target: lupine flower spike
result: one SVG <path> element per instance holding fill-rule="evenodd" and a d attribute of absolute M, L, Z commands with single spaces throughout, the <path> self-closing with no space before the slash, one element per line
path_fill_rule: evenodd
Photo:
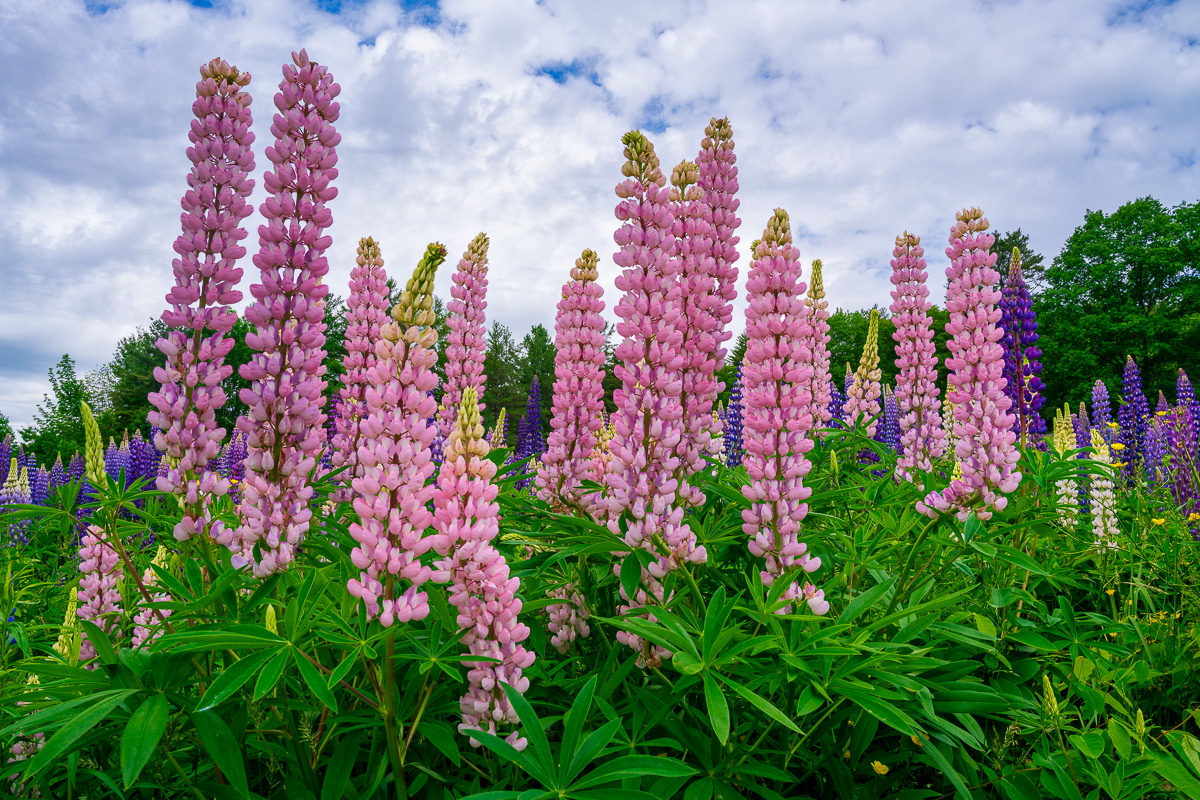
<path fill-rule="evenodd" d="M 363 475 L 353 481 L 354 508 L 361 521 L 350 524 L 350 533 L 358 544 L 351 553 L 351 561 L 362 573 L 348 582 L 349 593 L 364 602 L 369 619 L 378 616 L 384 625 L 423 619 L 428 613 L 427 595 L 418 588 L 430 578 L 430 569 L 418 560 L 433 544 L 432 538 L 422 538 L 433 519 L 427 508 L 435 487 L 426 484 L 435 469 L 429 448 L 437 429 L 430 421 L 436 406 L 430 393 L 438 381 L 433 368 L 437 359 L 432 294 L 435 271 L 445 258 L 445 248 L 437 243 L 429 245 L 392 314 L 393 320 L 384 325 L 376 349 L 377 362 L 367 373 L 369 384 L 365 393 L 366 415 L 360 423 L 362 441 L 358 452 Z"/>
<path fill-rule="evenodd" d="M 1011 407 L 1016 419 L 1014 430 L 1022 446 L 1043 446 L 1046 427 L 1040 412 L 1045 400 L 1044 393 L 1045 388 L 1040 376 L 1041 369 L 1036 317 L 1029 292 L 1023 277 L 1019 249 L 1013 248 L 1008 275 L 1002 290 L 1001 309 L 1001 324 L 1003 335 L 1005 391 L 1012 403 Z"/>
<path fill-rule="evenodd" d="M 995 238 L 985 232 L 989 224 L 978 208 L 960 211 L 946 252 L 952 263 L 946 272 L 950 281 L 946 304 L 951 319 L 945 328 L 951 336 L 947 365 L 950 369 L 948 400 L 953 406 L 957 458 L 962 464 L 962 478 L 955 478 L 944 491 L 930 493 L 917 508 L 930 516 L 951 512 L 964 521 L 973 510 L 979 520 L 989 519 L 993 510 L 1003 510 L 1007 503 L 1006 495 L 1020 484 L 1020 473 L 1014 470 L 1019 455 L 1014 445 L 1014 416 L 1008 412 L 1012 401 L 1004 394 L 1002 330 L 996 326 L 1000 319 L 998 281 L 994 255 L 988 252 Z"/>
<path fill-rule="evenodd" d="M 1079 487 L 1074 479 L 1068 477 L 1058 480 L 1055 485 L 1057 507 L 1061 524 L 1068 530 L 1073 530 L 1078 521 L 1079 503 Z M 1060 457 L 1076 445 L 1070 422 L 1060 409 L 1055 416 L 1053 431 L 1053 448 Z"/>
<path fill-rule="evenodd" d="M 896 238 L 893 254 L 891 281 L 896 288 L 890 293 L 893 300 L 890 308 L 895 329 L 893 334 L 898 372 L 895 393 L 899 416 L 900 443 L 902 454 L 897 463 L 897 474 L 903 479 L 912 481 L 914 471 L 930 472 L 934 461 L 943 456 L 945 435 L 942 426 L 935 351 L 927 284 L 927 271 L 919 236 L 906 232 Z"/>
<path fill-rule="evenodd" d="M 755 250 L 747 281 L 745 385 L 746 403 L 744 426 L 745 455 L 744 463 L 751 482 L 741 490 L 751 506 L 742 512 L 743 530 L 750 539 L 750 553 L 765 560 L 762 580 L 767 586 L 796 567 L 811 573 L 820 567 L 820 558 L 811 557 L 797 535 L 809 508 L 805 501 L 812 492 L 802 481 L 812 467 L 806 456 L 814 444 L 808 434 L 813 422 L 808 410 L 813 369 L 811 352 L 806 349 L 813 336 L 801 298 L 805 288 L 787 213 L 777 208 Z M 782 595 L 787 601 L 806 599 L 812 613 L 823 614 L 829 609 L 822 592 L 794 582 Z"/>
<path fill-rule="evenodd" d="M 1116 548 L 1117 529 L 1115 499 L 1113 489 L 1113 482 L 1105 469 L 1092 477 L 1090 496 L 1094 541 L 1097 549 Z M 1111 462 L 1109 447 L 1095 430 L 1091 434 L 1092 454 L 1091 458 L 1100 465 L 1108 466 Z"/>
<path fill-rule="evenodd" d="M 164 619 L 172 614 L 170 609 L 141 608 L 134 617 L 135 628 L 132 639 L 132 648 L 137 649 L 148 641 L 152 641 L 162 634 L 161 624 L 159 614 Z M 166 569 L 172 552 L 164 545 L 159 545 L 150 568 L 147 568 L 143 577 L 143 584 L 149 589 L 156 588 L 158 584 L 158 576 L 152 566 Z M 152 595 L 154 602 L 163 602 L 172 600 L 169 592 L 159 591 Z"/>
<path fill-rule="evenodd" d="M 726 411 L 726 417 L 723 435 L 723 444 L 727 467 L 735 468 L 741 465 L 744 453 L 743 444 L 743 364 L 737 364 L 734 383 L 731 389 L 730 401 Z"/>
<path fill-rule="evenodd" d="M 881 374 L 878 343 L 879 317 L 877 308 L 870 311 L 868 333 L 858 367 L 853 376 L 853 381 L 847 391 L 847 398 L 845 406 L 846 421 L 852 426 L 861 418 L 866 427 L 866 435 L 874 437 L 879 423 L 881 388 Z"/>
<path fill-rule="evenodd" d="M 1121 403 L 1118 410 L 1119 432 L 1119 442 L 1122 446 L 1118 460 L 1123 464 L 1126 480 L 1132 480 L 1141 464 L 1146 431 L 1146 421 L 1149 414 L 1149 404 L 1143 392 L 1139 368 L 1131 356 L 1127 356 L 1123 379 Z"/>
<path fill-rule="evenodd" d="M 293 54 L 294 66 L 284 65 L 271 131 L 277 140 L 265 151 L 274 168 L 263 176 L 268 197 L 259 209 L 268 223 L 259 228 L 260 252 L 253 258 L 263 282 L 249 287 L 256 301 L 244 313 L 256 330 L 247 335 L 246 343 L 255 353 L 239 374 L 252 385 L 240 393 L 248 414 L 237 421 L 247 440 L 246 473 L 239 510 L 241 521 L 236 543 L 243 561 L 251 563 L 258 578 L 286 569 L 310 526 L 313 489 L 308 479 L 324 441 L 324 301 L 329 289 L 322 283 L 329 267 L 324 253 L 333 241 L 324 233 L 333 221 L 327 205 L 338 193 L 331 183 L 337 176 L 335 147 L 341 140 L 333 125 L 340 112 L 335 99 L 341 90 L 325 67 L 310 61 L 304 50 Z"/>
<path fill-rule="evenodd" d="M 360 443 L 360 422 L 366 415 L 365 394 L 370 382 L 367 374 L 376 364 L 375 346 L 388 319 L 388 299 L 387 276 L 379 245 L 372 237 L 360 239 L 355 265 L 351 271 L 347 309 L 346 352 L 343 361 L 345 371 L 341 378 L 342 386 L 339 393 L 341 409 L 336 418 L 337 430 L 333 440 L 333 468 L 349 467 L 342 481 L 348 487 L 354 478 L 363 475 L 357 453 Z M 337 497 L 342 500 L 350 500 L 350 491 L 340 491 Z"/>
<path fill-rule="evenodd" d="M 479 233 L 472 241 L 460 260 L 453 278 L 450 301 L 447 305 L 447 324 L 449 331 L 445 352 L 446 356 L 445 372 L 446 378 L 439 417 L 440 434 L 443 439 L 448 439 L 454 427 L 459 404 L 464 390 L 468 387 L 474 387 L 477 394 L 482 394 L 486 377 L 484 373 L 485 339 L 485 311 L 487 307 L 488 267 L 487 257 L 489 241 L 485 233 Z"/>
<path fill-rule="evenodd" d="M 434 546 L 441 556 L 434 579 L 452 584 L 450 602 L 458 611 L 458 624 L 466 632 L 462 640 L 471 655 L 495 659 L 499 662 L 467 662 L 470 687 L 459 703 L 464 719 L 458 730 L 469 735 L 473 729 L 495 734 L 499 725 L 515 725 L 519 720 L 501 685 L 506 683 L 524 694 L 530 681 L 521 674 L 534 662 L 534 654 L 522 646 L 530 631 L 518 618 L 523 603 L 516 597 L 521 581 L 511 576 L 505 558 L 491 545 L 499 530 L 498 487 L 492 482 L 497 466 L 487 458 L 488 450 L 474 386 L 467 386 L 462 394 L 457 423 L 450 436 L 434 494 Z M 520 751 L 527 745 L 514 729 L 505 739 Z"/>
<path fill-rule="evenodd" d="M 811 334 L 806 346 L 810 354 L 808 361 L 812 368 L 812 376 L 805 388 L 809 391 L 811 398 L 807 410 L 813 420 L 812 429 L 827 428 L 832 417 L 833 399 L 832 392 L 834 388 L 830 371 L 830 354 L 829 349 L 830 335 L 828 303 L 823 284 L 822 263 L 820 259 L 812 261 L 809 285 L 804 301 L 805 314 Z"/>
<path fill-rule="evenodd" d="M 104 530 L 91 524 L 82 537 L 79 570 L 81 574 L 78 596 L 78 619 L 92 621 L 113 639 L 119 638 L 119 621 L 121 610 L 121 598 L 118 586 L 123 574 L 123 567 L 119 554 L 104 538 Z M 84 632 L 79 657 L 81 662 L 89 661 L 97 656 L 95 648 Z"/>
<path fill-rule="evenodd" d="M 651 143 L 637 130 L 623 136 L 626 161 L 621 171 L 627 180 L 618 185 L 616 215 L 622 224 L 613 236 L 620 249 L 613 259 L 622 272 L 616 278 L 616 288 L 624 294 L 616 305 L 618 344 L 616 374 L 622 385 L 614 391 L 616 434 L 610 443 L 613 458 L 606 476 L 609 528 L 631 547 L 644 548 L 659 557 L 643 574 L 641 584 L 662 601 L 661 577 L 684 561 L 703 562 L 707 555 L 683 520 L 683 509 L 677 506 L 678 446 L 683 428 L 680 397 L 684 359 L 681 353 L 679 266 L 675 257 L 674 219 L 664 176 Z M 668 653 L 622 631 L 617 638 L 639 651 L 638 665 L 657 665 Z M 633 605 L 647 605 L 650 597 L 640 589 L 634 598 L 624 598 Z M 623 514 L 628 524 L 624 532 L 619 525 Z"/>
<path fill-rule="evenodd" d="M 547 451 L 542 457 L 542 465 L 536 479 L 538 495 L 549 504 L 563 510 L 589 511 L 596 495 L 584 495 L 581 490 L 582 481 L 588 478 L 598 432 L 603 425 L 604 394 L 603 385 L 606 338 L 604 332 L 602 288 L 598 283 L 597 254 L 585 249 L 571 271 L 571 280 L 563 286 L 556 321 L 555 379 L 553 394 L 553 413 Z"/>
<path fill-rule="evenodd" d="M 156 344 L 167 360 L 153 372 L 162 389 L 150 394 L 149 422 L 159 430 L 152 441 L 168 460 L 167 472 L 156 479 L 157 489 L 177 496 L 184 514 L 173 530 L 177 541 L 205 534 L 228 547 L 235 535 L 210 515 L 209 502 L 227 493 L 231 484 L 208 464 L 217 457 L 226 430 L 217 425 L 215 414 L 227 400 L 220 383 L 230 377 L 234 368 L 224 362 L 236 342 L 227 335 L 238 317 L 232 307 L 243 299 L 236 287 L 244 272 L 236 263 L 247 251 L 239 242 L 248 235 L 241 222 L 253 211 L 247 200 L 255 185 L 249 175 L 254 168 L 251 98 L 245 90 L 252 76 L 217 58 L 201 68 L 187 154 L 193 165 L 182 201 L 182 233 L 175 241 L 176 258 L 172 265 L 177 283 L 165 297 L 170 306 L 161 319 L 172 330 Z"/>

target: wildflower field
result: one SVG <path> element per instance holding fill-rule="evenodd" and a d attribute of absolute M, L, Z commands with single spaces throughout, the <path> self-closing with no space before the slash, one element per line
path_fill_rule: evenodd
<path fill-rule="evenodd" d="M 390 302 L 387 235 L 361 238 L 346 302 L 345 346 L 329 393 L 325 275 L 336 203 L 339 85 L 302 50 L 286 65 L 273 102 L 258 249 L 245 265 L 255 166 L 249 75 L 217 58 L 200 69 L 178 240 L 149 402 L 151 435 L 107 430 L 82 406 L 86 453 L 45 465 L 7 438 L 0 453 L 0 613 L 0 793 L 43 798 L 743 798 L 1200 798 L 1200 469 L 1200 404 L 1182 368 L 1174 397 L 1148 402 L 1133 357 L 1118 387 L 1101 382 L 1067 408 L 1045 409 L 1038 325 L 1018 250 L 999 258 L 982 210 L 962 209 L 935 267 L 915 234 L 899 233 L 892 252 L 894 385 L 883 382 L 879 312 L 872 312 L 858 367 L 835 377 L 821 261 L 802 262 L 786 210 L 741 226 L 733 125 L 713 118 L 692 158 L 667 169 L 643 132 L 624 135 L 613 252 L 585 250 L 565 275 L 555 323 L 553 385 L 531 385 L 527 413 L 516 422 L 484 405 L 488 280 L 520 280 L 508 268 L 489 275 L 487 235 L 465 244 L 445 309 L 435 308 L 432 284 L 449 248 L 432 242 L 418 264 L 390 268 L 402 292 Z M 233 347 L 249 347 L 235 426 L 221 425 Z M 945 270 L 947 358 L 938 359 L 928 278 Z M 744 320 L 732 313 L 740 271 L 747 293 Z M 598 277 L 613 269 L 619 295 L 605 299 Z M 252 302 L 238 318 L 244 270 Z M 745 330 L 744 354 L 731 355 L 733 333 Z M 617 321 L 612 353 L 604 313 Z"/>

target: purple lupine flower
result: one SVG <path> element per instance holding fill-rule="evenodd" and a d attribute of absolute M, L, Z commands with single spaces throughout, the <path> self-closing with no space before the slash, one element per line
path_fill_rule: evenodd
<path fill-rule="evenodd" d="M 1166 430 L 1166 447 L 1169 464 L 1170 491 L 1178 509 L 1185 516 L 1194 539 L 1200 542 L 1200 470 L 1198 440 L 1196 433 L 1196 423 L 1189 408 L 1177 407 L 1166 416 L 1162 425 Z"/>
<path fill-rule="evenodd" d="M 926 264 L 919 237 L 906 231 L 896 238 L 893 253 L 891 281 L 896 288 L 890 293 L 893 300 L 890 308 L 895 329 L 893 334 L 898 372 L 894 399 L 897 404 L 899 437 L 897 449 L 902 454 L 897 463 L 897 475 L 906 480 L 912 480 L 914 470 L 931 471 L 933 460 L 943 457 L 945 445 L 945 432 L 942 427 L 935 350 L 928 297 Z"/>
<path fill-rule="evenodd" d="M 552 429 L 537 477 L 538 496 L 558 510 L 594 512 L 592 506 L 599 500 L 594 493 L 585 495 L 581 490 L 582 481 L 588 478 L 599 429 L 603 426 L 604 394 L 603 385 L 606 338 L 604 332 L 602 288 L 598 283 L 597 253 L 585 249 L 570 273 L 571 280 L 562 287 L 562 298 L 557 305 L 555 370 L 556 378 L 553 390 L 553 414 L 550 424 Z"/>
<path fill-rule="evenodd" d="M 310 526 L 313 489 L 308 479 L 324 439 L 324 301 L 329 289 L 322 282 L 329 268 L 324 253 L 333 241 L 325 233 L 333 218 L 326 204 L 338 195 L 331 183 L 337 176 L 335 147 L 341 140 L 334 127 L 340 108 L 334 99 L 341 91 L 325 67 L 312 62 L 304 50 L 292 55 L 294 66 L 284 65 L 272 128 L 277 141 L 265 151 L 274 168 L 263 176 L 268 197 L 259 209 L 268 222 L 259 228 L 260 252 L 253 258 L 264 283 L 250 286 L 255 301 L 244 314 L 256 329 L 245 338 L 254 355 L 241 369 L 241 377 L 253 383 L 240 394 L 249 415 L 238 420 L 238 427 L 247 435 L 247 473 L 243 486 L 236 545 L 244 562 L 254 561 L 254 575 L 261 577 L 286 569 Z M 256 543 L 261 546 L 261 561 L 253 554 Z"/>
<path fill-rule="evenodd" d="M 157 476 L 158 456 L 160 455 L 152 443 L 144 439 L 139 431 L 135 433 L 130 442 L 130 454 L 129 458 L 131 478 L 133 480 L 145 479 L 152 482 Z"/>
<path fill-rule="evenodd" d="M 1194 425 L 1196 438 L 1200 441 L 1200 401 L 1197 401 L 1196 395 L 1192 385 L 1185 371 L 1180 367 L 1177 382 L 1177 404 L 1189 412 Z"/>
<path fill-rule="evenodd" d="M 221 466 L 223 474 L 231 483 L 230 496 L 235 504 L 241 501 L 241 486 L 245 478 L 245 463 L 247 455 L 246 436 L 241 430 L 235 430 L 223 449 Z"/>
<path fill-rule="evenodd" d="M 49 491 L 53 491 L 64 485 L 67 481 L 67 476 L 62 461 L 61 454 L 57 454 L 56 460 L 49 473 Z"/>
<path fill-rule="evenodd" d="M 1165 396 L 1164 392 L 1160 389 L 1156 412 L 1164 413 L 1169 411 L 1171 407 Z"/>
<path fill-rule="evenodd" d="M 843 394 L 848 398 L 850 390 L 854 382 L 854 373 L 849 362 L 846 362 L 846 372 L 843 387 Z"/>
<path fill-rule="evenodd" d="M 153 375 L 163 386 L 148 396 L 153 407 L 148 420 L 161 429 L 154 438 L 155 447 L 170 459 L 166 474 L 156 480 L 158 490 L 172 493 L 183 502 L 183 514 L 173 533 L 178 541 L 205 534 L 228 546 L 233 534 L 209 516 L 209 498 L 226 494 L 229 485 L 207 466 L 217 455 L 226 431 L 217 425 L 215 413 L 227 400 L 220 383 L 232 374 L 232 366 L 224 363 L 235 342 L 226 335 L 235 323 L 236 313 L 231 306 L 241 301 L 243 295 L 235 288 L 243 274 L 235 262 L 247 252 L 239 243 L 247 235 L 240 223 L 253 211 L 247 199 L 255 184 L 248 174 L 254 167 L 249 94 L 244 91 L 251 78 L 219 58 L 201 67 L 189 138 L 193 146 L 186 152 L 193 165 L 183 199 L 182 232 L 173 245 L 178 257 L 172 262 L 176 283 L 166 297 L 170 307 L 161 317 L 171 331 L 155 344 L 166 358 L 164 366 L 156 368 Z"/>
<path fill-rule="evenodd" d="M 337 431 L 332 441 L 334 468 L 349 467 L 342 480 L 345 489 L 336 493 L 337 499 L 345 501 L 351 498 L 350 488 L 353 479 L 363 474 L 358 458 L 361 420 L 365 418 L 365 393 L 369 384 L 368 372 L 376 365 L 375 343 L 380 339 L 382 327 L 388 322 L 388 300 L 387 275 L 379 245 L 371 236 L 359 240 L 355 266 L 351 271 L 347 309 L 346 354 L 343 358 L 344 373 L 340 378 L 342 386 L 339 392 L 341 411 L 337 418 Z"/>
<path fill-rule="evenodd" d="M 1003 333 L 1005 392 L 1012 402 L 1012 411 L 1016 418 L 1014 429 L 1022 446 L 1045 447 L 1046 424 L 1040 413 L 1045 400 L 1044 394 L 1045 388 L 1040 376 L 1041 371 L 1038 326 L 1030 295 L 1023 277 L 1019 249 L 1013 248 L 1008 275 L 1002 290 L 1000 323 Z"/>
<path fill-rule="evenodd" d="M 451 584 L 450 602 L 457 609 L 459 626 L 466 632 L 461 639 L 469 654 L 497 660 L 493 662 L 466 661 L 470 686 L 459 704 L 464 718 L 458 729 L 465 735 L 480 729 L 496 735 L 498 724 L 514 726 L 520 721 L 501 685 L 507 684 L 524 694 L 530 682 L 522 673 L 534 662 L 535 655 L 521 644 L 531 632 L 518 618 L 523 604 L 517 596 L 521 581 L 511 575 L 506 559 L 491 545 L 499 532 L 498 487 L 492 482 L 497 466 L 490 461 L 474 385 L 467 385 L 461 394 L 457 423 L 446 445 L 446 458 L 439 473 L 433 496 L 436 551 L 444 557 L 436 563 L 435 581 Z M 526 742 L 515 729 L 505 739 L 520 751 L 525 748 Z"/>
<path fill-rule="evenodd" d="M 614 392 L 612 459 L 606 474 L 609 528 L 632 548 L 644 548 L 658 557 L 642 574 L 641 588 L 619 608 L 621 613 L 663 598 L 662 578 L 684 561 L 702 562 L 708 557 L 683 519 L 683 509 L 676 506 L 679 460 L 675 449 L 683 430 L 680 396 L 684 359 L 681 351 L 679 266 L 673 232 L 674 218 L 665 181 L 652 145 L 640 131 L 631 131 L 622 138 L 626 160 L 621 173 L 628 178 L 615 188 L 620 200 L 614 213 L 622 223 L 613 236 L 619 248 L 613 259 L 621 271 L 615 285 L 623 294 L 616 305 L 618 344 L 616 374 L 622 385 Z M 670 654 L 622 630 L 617 639 L 638 652 L 638 666 L 655 666 Z M 663 542 L 671 554 L 664 559 L 655 540 Z M 629 524 L 621 531 L 622 517 Z"/>
<path fill-rule="evenodd" d="M 822 263 L 819 259 L 812 262 L 809 286 L 804 300 L 805 313 L 811 333 L 807 344 L 810 354 L 807 360 L 813 367 L 812 377 L 805 387 L 812 397 L 806 410 L 813 418 L 813 428 L 829 428 L 832 417 L 832 399 L 834 390 L 830 368 L 830 353 L 828 348 L 830 340 L 829 312 L 823 284 Z"/>
<path fill-rule="evenodd" d="M 726 410 L 726 425 L 723 437 L 726 463 L 728 467 L 735 468 L 741 465 L 744 453 L 743 442 L 743 364 L 738 364 L 735 375 L 735 380 L 731 390 L 730 402 Z"/>
<path fill-rule="evenodd" d="M 0 486 L 7 479 L 10 467 L 10 463 L 12 458 L 12 449 L 13 443 L 11 434 L 7 434 L 0 443 Z"/>
<path fill-rule="evenodd" d="M 1068 420 L 1075 437 L 1075 446 L 1079 451 L 1076 456 L 1077 459 L 1082 460 L 1088 457 L 1086 450 L 1091 444 L 1091 431 L 1085 405 L 1081 402 L 1079 414 L 1072 414 L 1068 405 L 1064 409 L 1064 415 Z M 1078 482 L 1080 488 L 1079 505 L 1082 512 L 1087 514 L 1090 510 L 1091 494 L 1088 488 L 1088 476 L 1086 472 L 1080 470 Z"/>
<path fill-rule="evenodd" d="M 519 422 L 516 460 L 532 457 L 532 460 L 522 467 L 522 475 L 531 476 L 536 473 L 536 460 L 546 449 L 542 428 L 540 386 L 538 376 L 534 375 L 527 398 L 526 416 Z M 516 483 L 517 489 L 525 489 L 531 485 L 533 477 L 524 477 Z"/>
<path fill-rule="evenodd" d="M 952 263 L 946 271 L 950 283 L 945 304 L 951 318 L 945 329 L 950 334 L 948 367 L 954 370 L 949 377 L 948 403 L 952 404 L 957 457 L 962 467 L 962 477 L 954 479 L 943 492 L 931 492 L 916 508 L 932 517 L 952 511 L 962 521 L 973 511 L 980 520 L 990 519 L 993 510 L 1003 510 L 1007 504 L 1005 495 L 1018 487 L 1022 475 L 1014 469 L 1019 456 L 1014 444 L 1014 416 L 1008 412 L 1012 401 L 1004 394 L 1002 330 L 997 327 L 1001 314 L 996 305 L 1000 298 L 995 255 L 988 252 L 995 238 L 986 232 L 989 223 L 977 207 L 958 212 L 946 252 Z"/>
<path fill-rule="evenodd" d="M 72 482 L 84 477 L 86 466 L 83 458 L 77 451 L 71 459 L 66 470 L 66 474 L 67 482 Z"/>
<path fill-rule="evenodd" d="M 468 387 L 475 388 L 477 395 L 482 393 L 485 381 L 484 366 L 486 347 L 485 311 L 487 307 L 488 269 L 488 238 L 482 231 L 472 241 L 458 263 L 451 289 L 451 299 L 447 305 L 447 325 L 449 329 L 446 348 L 445 381 L 442 398 L 443 406 L 439 413 L 439 428 L 441 439 L 447 441 L 454 427 L 463 392 Z"/>
<path fill-rule="evenodd" d="M 25 476 L 25 471 L 18 463 L 18 458 L 10 458 L 6 479 L 0 486 L 0 513 L 7 511 L 9 506 L 27 504 L 31 501 L 26 487 L 28 482 Z M 8 541 L 4 544 L 15 545 L 23 545 L 28 544 L 29 519 L 7 523 Z"/>
<path fill-rule="evenodd" d="M 350 533 L 357 542 L 350 561 L 362 572 L 346 584 L 351 595 L 363 601 L 369 618 L 379 617 L 383 626 L 423 619 L 429 611 L 427 594 L 418 588 L 428 580 L 432 571 L 419 560 L 434 543 L 433 537 L 422 537 L 433 518 L 427 507 L 435 487 L 426 483 L 435 471 L 429 448 L 437 429 L 430 421 L 437 406 L 430 393 L 439 379 L 433 369 L 437 359 L 432 294 L 434 275 L 446 252 L 443 245 L 430 243 L 392 313 L 393 320 L 383 326 L 376 348 L 377 363 L 367 372 L 369 383 L 365 393 L 366 414 L 360 422 L 361 442 L 359 454 L 363 475 L 353 480 L 354 509 L 361 521 L 350 523 Z"/>
<path fill-rule="evenodd" d="M 842 390 L 835 385 L 831 385 L 831 392 L 829 406 L 829 410 L 831 425 L 841 425 L 844 415 L 845 396 Z"/>
<path fill-rule="evenodd" d="M 883 395 L 883 423 L 880 427 L 878 440 L 894 452 L 899 454 L 903 452 L 900 436 L 898 400 L 889 386 L 885 385 Z"/>
<path fill-rule="evenodd" d="M 1097 379 L 1092 390 L 1092 421 L 1093 427 L 1100 431 L 1106 442 L 1111 442 L 1110 424 L 1112 420 L 1110 397 L 1106 386 L 1102 380 Z"/>
<path fill-rule="evenodd" d="M 37 467 L 30 472 L 30 498 L 29 502 L 36 505 L 46 505 L 48 500 L 50 487 L 50 473 L 45 468 Z"/>
<path fill-rule="evenodd" d="M 1165 414 L 1161 416 L 1155 415 L 1148 424 L 1144 446 L 1145 456 L 1143 460 L 1143 468 L 1148 487 L 1152 491 L 1162 486 L 1170 486 L 1172 482 L 1171 477 L 1170 440 L 1169 423 Z"/>
<path fill-rule="evenodd" d="M 717 357 L 725 332 L 719 321 L 726 301 L 717 293 L 716 263 L 712 256 L 715 234 L 707 220 L 709 210 L 703 200 L 704 192 L 696 183 L 699 176 L 696 164 L 684 161 L 672 170 L 670 195 L 674 220 L 672 230 L 676 243 L 676 260 L 678 264 L 680 349 L 683 359 L 680 403 L 683 410 L 682 427 L 676 453 L 678 458 L 676 502 L 682 505 L 701 506 L 704 501 L 704 491 L 691 484 L 690 477 L 702 468 L 702 455 L 710 450 L 716 422 L 712 412 L 720 389 L 716 380 Z"/>
<path fill-rule="evenodd" d="M 1121 403 L 1118 409 L 1119 432 L 1120 436 L 1119 441 L 1123 446 L 1114 462 L 1122 464 L 1126 480 L 1132 480 L 1141 464 L 1146 430 L 1146 420 L 1149 415 L 1149 405 L 1143 392 L 1139 369 L 1131 356 L 1127 356 L 1123 379 Z"/>
<path fill-rule="evenodd" d="M 806 456 L 814 444 L 809 435 L 813 420 L 808 411 L 813 368 L 806 345 L 813 333 L 801 298 L 806 288 L 786 212 L 776 209 L 755 249 L 747 280 L 745 383 L 745 466 L 751 482 L 741 489 L 750 507 L 742 511 L 743 531 L 750 538 L 749 549 L 754 556 L 765 558 L 760 577 L 767 586 L 796 567 L 809 574 L 820 567 L 821 559 L 809 556 L 806 544 L 799 541 L 799 528 L 808 511 L 807 499 L 813 491 L 802 482 L 812 466 Z M 829 606 L 820 590 L 810 595 L 799 582 L 794 582 L 782 595 L 788 602 L 805 598 L 813 614 L 827 613 Z"/>
<path fill-rule="evenodd" d="M 119 479 L 123 471 L 127 471 L 127 458 L 123 458 L 121 451 L 111 436 L 109 442 L 104 454 L 104 470 L 106 475 L 111 479 L 120 483 Z"/>

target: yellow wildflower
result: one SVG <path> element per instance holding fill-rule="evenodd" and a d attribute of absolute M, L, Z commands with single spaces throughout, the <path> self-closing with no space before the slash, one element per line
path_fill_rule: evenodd
<path fill-rule="evenodd" d="M 1189 514 L 1188 521 L 1191 522 L 1196 521 L 1200 521 L 1200 513 L 1194 512 Z"/>
<path fill-rule="evenodd" d="M 1115 591 L 1114 589 L 1108 589 L 1107 591 L 1106 589 L 1106 594 L 1110 596 L 1114 595 Z"/>
<path fill-rule="evenodd" d="M 923 742 L 917 735 L 913 735 L 910 737 L 914 744 L 919 747 L 923 747 Z"/>
<path fill-rule="evenodd" d="M 851 756 L 851 752 L 848 748 L 843 755 L 843 759 L 849 759 Z"/>
<path fill-rule="evenodd" d="M 888 767 L 877 760 L 871 763 L 872 769 L 879 775 L 886 775 L 889 771 L 889 767 Z"/>
<path fill-rule="evenodd" d="M 1114 442 L 1110 445 L 1113 450 L 1119 450 L 1124 449 L 1125 445 L 1119 442 Z"/>

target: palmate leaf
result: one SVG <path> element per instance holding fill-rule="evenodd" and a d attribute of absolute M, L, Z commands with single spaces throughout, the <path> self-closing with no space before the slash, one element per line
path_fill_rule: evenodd
<path fill-rule="evenodd" d="M 221 672 L 209 686 L 195 709 L 201 711 L 214 707 L 240 689 L 257 671 L 265 662 L 280 651 L 276 650 L 262 650 L 246 656 Z"/>
<path fill-rule="evenodd" d="M 76 715 L 59 729 L 43 746 L 30 762 L 25 772 L 26 779 L 36 774 L 64 754 L 85 734 L 98 724 L 119 705 L 134 694 L 138 690 L 125 690 L 107 696 L 103 696 L 89 707 Z"/>

